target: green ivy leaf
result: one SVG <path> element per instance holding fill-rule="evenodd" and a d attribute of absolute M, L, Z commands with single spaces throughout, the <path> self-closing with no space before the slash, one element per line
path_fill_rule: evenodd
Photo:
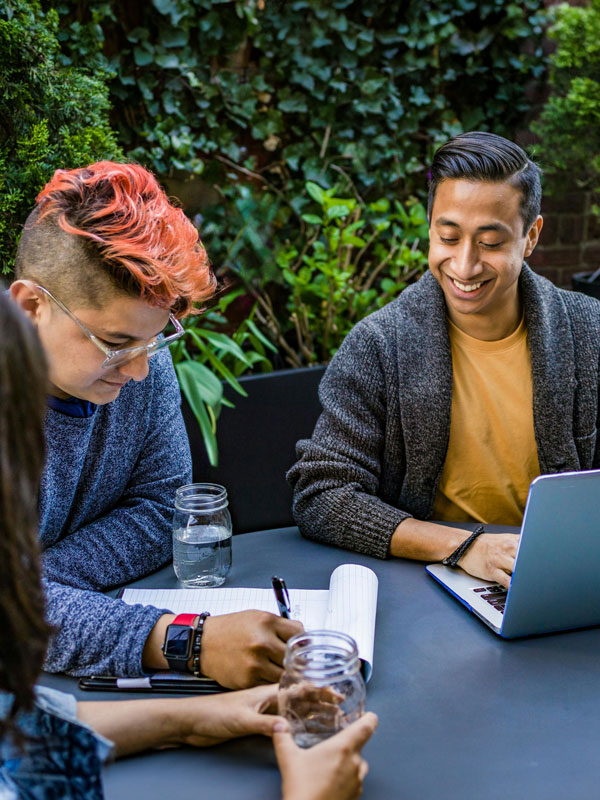
<path fill-rule="evenodd" d="M 299 112 L 305 112 L 308 110 L 307 101 L 303 95 L 295 94 L 286 99 L 281 100 L 278 105 L 279 109 L 284 112 L 290 113 Z"/>
<path fill-rule="evenodd" d="M 319 205 L 323 205 L 325 196 L 323 191 L 321 187 L 317 184 L 309 180 L 306 184 L 306 189 L 311 198 L 316 201 Z"/>
<path fill-rule="evenodd" d="M 151 63 L 154 58 L 154 54 L 150 51 L 138 46 L 133 48 L 134 60 L 137 66 L 145 66 Z"/>
<path fill-rule="evenodd" d="M 155 56 L 155 61 L 160 67 L 172 69 L 179 67 L 179 58 L 174 54 L 168 54 L 160 54 Z"/>
<path fill-rule="evenodd" d="M 334 205 L 327 208 L 326 213 L 327 219 L 331 220 L 347 216 L 350 212 L 350 208 L 347 204 L 340 205 Z"/>
<path fill-rule="evenodd" d="M 301 215 L 302 220 L 310 224 L 315 225 L 319 225 L 322 223 L 322 219 L 318 216 L 313 214 L 306 213 Z"/>

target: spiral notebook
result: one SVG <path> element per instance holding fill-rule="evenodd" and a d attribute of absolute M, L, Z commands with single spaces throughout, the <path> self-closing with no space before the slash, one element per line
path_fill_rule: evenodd
<path fill-rule="evenodd" d="M 335 569 L 330 579 L 329 589 L 315 590 L 289 588 L 292 618 L 300 620 L 306 630 L 326 629 L 346 633 L 355 639 L 362 662 L 365 679 L 369 680 L 372 672 L 378 585 L 377 577 L 371 569 L 357 564 L 344 564 Z M 129 604 L 149 605 L 170 610 L 174 613 L 189 613 L 207 611 L 214 615 L 225 614 L 250 609 L 255 609 L 279 614 L 273 590 L 269 588 L 229 588 L 159 589 L 127 588 L 123 590 L 122 599 Z"/>

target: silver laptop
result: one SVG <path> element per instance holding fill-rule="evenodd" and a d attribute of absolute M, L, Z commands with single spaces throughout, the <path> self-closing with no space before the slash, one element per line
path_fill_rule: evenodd
<path fill-rule="evenodd" d="M 530 486 L 512 578 L 508 592 L 495 583 L 472 577 L 460 569 L 433 564 L 426 567 L 427 572 L 497 633 L 506 639 L 600 624 L 600 469 L 540 476 L 533 480 Z"/>

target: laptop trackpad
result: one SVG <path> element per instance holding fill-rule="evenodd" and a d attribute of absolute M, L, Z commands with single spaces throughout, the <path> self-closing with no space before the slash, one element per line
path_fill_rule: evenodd
<path fill-rule="evenodd" d="M 437 563 L 426 566 L 426 571 L 471 610 L 496 630 L 500 630 L 507 595 L 507 591 L 496 583 L 481 580 L 470 575 L 459 568 L 453 568 Z"/>

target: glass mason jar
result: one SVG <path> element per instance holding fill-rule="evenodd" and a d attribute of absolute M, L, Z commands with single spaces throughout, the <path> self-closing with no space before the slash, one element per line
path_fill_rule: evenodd
<path fill-rule="evenodd" d="M 287 719 L 295 742 L 301 747 L 309 747 L 331 736 L 357 719 L 364 713 L 366 693 L 365 686 L 361 673 L 357 647 L 354 639 L 342 633 L 324 630 L 303 632 L 291 638 L 287 643 L 283 674 L 279 685 L 278 702 L 279 714 Z"/>
<path fill-rule="evenodd" d="M 223 584 L 230 570 L 232 561 L 232 524 L 228 507 L 227 490 L 222 486 L 210 483 L 196 483 L 180 487 L 176 493 L 173 521 L 173 562 L 175 574 L 181 583 L 188 587 L 213 587 Z"/>

